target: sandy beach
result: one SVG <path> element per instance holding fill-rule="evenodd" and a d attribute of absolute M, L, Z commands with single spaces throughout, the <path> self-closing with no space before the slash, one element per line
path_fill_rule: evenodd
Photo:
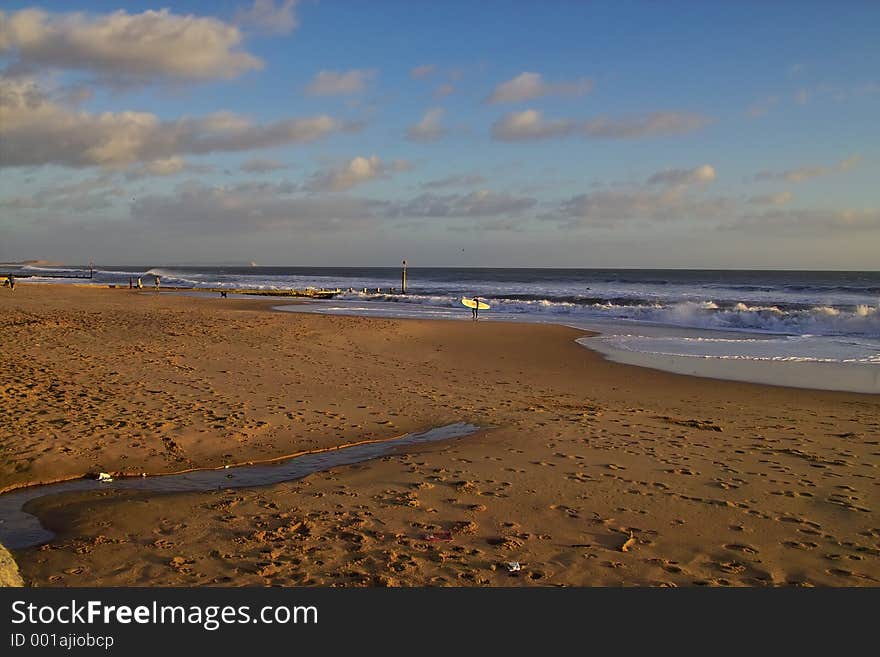
<path fill-rule="evenodd" d="M 501 586 L 880 585 L 880 396 L 786 388 L 684 376 L 610 362 L 575 342 L 584 332 L 554 325 L 379 319 L 275 312 L 271 301 L 204 298 L 58 285 L 23 284 L 0 293 L 0 490 L 76 477 L 92 472 L 139 475 L 236 464 L 467 421 L 485 428 L 476 434 L 269 487 L 188 494 L 98 493 L 42 498 L 30 507 L 57 536 L 45 546 L 13 551 L 26 583 L 35 586 L 321 585 L 326 586 Z M 508 573 L 511 560 L 521 564 L 520 572 Z"/>

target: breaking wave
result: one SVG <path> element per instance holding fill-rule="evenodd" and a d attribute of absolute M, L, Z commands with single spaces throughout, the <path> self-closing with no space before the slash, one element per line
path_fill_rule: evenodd
<path fill-rule="evenodd" d="M 750 305 L 740 302 L 729 304 L 709 300 L 696 302 L 690 301 L 668 303 L 641 299 L 585 300 L 550 300 L 545 298 L 501 296 L 488 296 L 482 297 L 492 305 L 495 311 L 512 314 L 536 314 L 576 319 L 592 319 L 597 318 L 631 320 L 683 327 L 741 331 L 775 334 L 880 337 L 880 307 L 864 304 L 848 307 L 785 305 Z M 459 307 L 461 297 L 446 295 L 414 295 L 366 294 L 361 293 L 340 294 L 342 300 L 377 301 L 447 307 Z"/>

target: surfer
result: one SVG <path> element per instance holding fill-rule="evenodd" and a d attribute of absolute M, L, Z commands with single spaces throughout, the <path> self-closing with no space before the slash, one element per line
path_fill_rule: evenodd
<path fill-rule="evenodd" d="M 8 282 L 10 287 L 10 291 L 14 292 L 15 282 L 14 276 L 11 273 L 8 277 Z"/>
<path fill-rule="evenodd" d="M 472 298 L 462 297 L 461 302 L 464 306 L 470 308 L 472 311 L 472 319 L 476 321 L 478 318 L 478 313 L 480 309 L 486 310 L 490 308 L 490 306 L 482 301 L 477 297 Z"/>

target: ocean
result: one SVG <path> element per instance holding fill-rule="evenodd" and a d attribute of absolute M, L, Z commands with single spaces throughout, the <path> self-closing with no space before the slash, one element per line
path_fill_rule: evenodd
<path fill-rule="evenodd" d="M 492 307 L 481 315 L 487 319 L 549 322 L 599 330 L 604 334 L 590 345 L 609 355 L 641 354 L 692 363 L 696 360 L 850 364 L 866 367 L 868 376 L 876 378 L 880 370 L 880 272 L 712 270 L 408 268 L 407 295 L 400 295 L 400 268 L 358 268 L 175 266 L 151 267 L 105 266 L 97 268 L 91 283 L 127 285 L 130 276 L 141 276 L 146 287 L 159 275 L 163 286 L 265 290 L 314 287 L 344 290 L 336 299 L 315 303 L 314 311 L 380 316 L 470 319 L 470 311 L 461 305 L 462 296 L 478 296 Z M 5 269 L 40 280 L 83 282 L 64 278 L 43 279 L 38 276 L 76 271 L 63 268 L 25 266 Z"/>

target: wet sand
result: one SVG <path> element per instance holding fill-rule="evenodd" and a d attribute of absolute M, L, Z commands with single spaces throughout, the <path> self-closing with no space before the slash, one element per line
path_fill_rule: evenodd
<path fill-rule="evenodd" d="M 574 342 L 585 333 L 560 326 L 336 317 L 272 312 L 266 300 L 202 299 L 67 286 L 22 285 L 0 295 L 0 450 L 0 489 L 82 475 L 87 472 L 158 473 L 248 461 L 461 422 L 490 427 L 478 434 L 264 488 L 167 495 L 103 493 L 40 499 L 32 507 L 58 536 L 49 545 L 14 552 L 27 583 L 34 585 L 671 585 L 880 585 L 880 397 L 873 395 L 785 388 L 690 377 L 613 363 Z M 509 561 L 520 562 L 520 572 L 508 573 Z"/>

